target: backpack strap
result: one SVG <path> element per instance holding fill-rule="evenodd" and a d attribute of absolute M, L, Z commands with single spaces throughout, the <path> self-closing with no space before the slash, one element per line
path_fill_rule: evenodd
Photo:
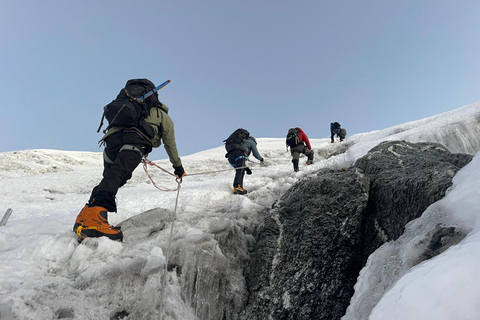
<path fill-rule="evenodd" d="M 127 106 L 124 104 L 119 110 L 116 114 L 112 120 L 112 123 L 114 123 L 114 122 L 123 109 Z M 105 134 L 111 127 L 111 125 L 109 125 L 104 131 Z M 102 124 L 103 122 L 103 117 L 105 116 L 105 112 L 104 110 L 104 115 L 102 117 Z"/>
<path fill-rule="evenodd" d="M 105 113 L 106 112 L 105 109 L 107 107 L 104 107 L 104 112 L 103 112 L 100 124 L 97 130 L 97 133 L 99 133 L 104 123 Z"/>

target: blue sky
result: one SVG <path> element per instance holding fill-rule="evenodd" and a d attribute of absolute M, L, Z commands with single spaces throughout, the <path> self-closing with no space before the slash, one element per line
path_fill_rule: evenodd
<path fill-rule="evenodd" d="M 2 119 L 0 152 L 40 148 L 82 151 L 101 151 L 96 144 L 102 135 L 96 133 L 104 105 L 112 100 L 129 78 L 148 78 L 158 85 L 169 78 L 173 81 L 160 92 L 160 100 L 168 106 L 176 127 L 177 145 L 181 156 L 218 146 L 235 128 L 244 127 L 257 137 L 284 137 L 289 127 L 299 126 L 312 138 L 329 137 L 329 122 L 338 121 L 351 134 L 372 131 L 442 113 L 480 100 L 480 1 L 455 1 L 436 0 L 416 1 L 286 1 L 282 0 L 210 1 L 187 0 L 177 1 L 19 1 L 2 1 L 0 8 L 0 92 L 2 99 Z M 162 147 L 149 158 L 165 157 Z"/>

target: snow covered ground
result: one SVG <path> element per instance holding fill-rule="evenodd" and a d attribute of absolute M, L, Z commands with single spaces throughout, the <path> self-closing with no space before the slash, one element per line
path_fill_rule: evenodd
<path fill-rule="evenodd" d="M 153 314 L 152 308 L 158 303 L 159 270 L 165 263 L 165 250 L 170 234 L 170 227 L 165 228 L 152 240 L 147 241 L 137 234 L 125 233 L 125 242 L 119 243 L 100 238 L 78 245 L 71 229 L 76 216 L 87 200 L 92 188 L 99 182 L 102 172 L 102 153 L 47 150 L 26 150 L 0 153 L 0 217 L 10 207 L 14 211 L 7 224 L 0 228 L 0 319 L 109 319 L 118 306 L 117 320 L 122 318 L 121 305 L 135 303 L 139 315 Z M 476 155 L 474 160 L 456 175 L 453 186 L 444 198 L 427 209 L 422 217 L 409 224 L 406 232 L 398 241 L 386 244 L 374 253 L 360 275 L 354 299 L 344 319 L 478 319 L 480 312 L 480 276 L 477 271 L 480 260 L 479 208 L 480 204 L 480 156 Z M 261 212 L 268 208 L 298 180 L 322 168 L 339 168 L 351 165 L 382 140 L 406 140 L 412 142 L 439 142 L 452 151 L 475 155 L 480 149 L 480 102 L 443 114 L 377 131 L 349 136 L 344 142 L 331 144 L 328 138 L 311 140 L 316 162 L 307 167 L 302 159 L 299 172 L 294 174 L 290 155 L 286 151 L 284 138 L 258 138 L 258 147 L 267 165 L 261 168 L 253 156 L 249 164 L 254 174 L 245 176 L 245 186 L 250 192 L 245 196 L 232 195 L 231 188 L 234 172 L 225 158 L 223 146 L 184 157 L 182 161 L 188 175 L 181 185 L 172 239 L 179 244 L 192 244 L 214 228 L 221 228 L 231 223 L 248 226 L 261 222 Z M 160 208 L 173 213 L 177 193 L 156 190 L 139 165 L 131 180 L 117 193 L 118 213 L 109 215 L 110 224 L 116 224 L 151 209 Z M 438 223 L 464 228 L 469 234 L 465 239 L 442 254 L 421 264 L 403 269 L 391 260 L 396 257 L 401 266 L 407 266 L 415 243 L 428 228 Z M 172 273 L 165 297 L 168 319 L 196 319 L 190 306 L 183 301 L 180 287 Z M 149 171 L 158 185 L 174 188 L 178 185 L 172 177 L 150 166 Z M 107 285 L 99 281 L 119 273 L 125 274 L 120 283 Z M 128 274 L 138 271 L 148 276 L 145 284 Z M 173 172 L 168 160 L 151 159 L 161 167 Z M 397 282 L 381 275 L 391 274 L 394 267 L 400 269 Z M 125 292 L 122 281 L 129 281 L 130 292 Z M 355 301 L 361 301 L 362 308 L 355 305 Z M 305 132 L 312 138 L 316 133 Z"/>

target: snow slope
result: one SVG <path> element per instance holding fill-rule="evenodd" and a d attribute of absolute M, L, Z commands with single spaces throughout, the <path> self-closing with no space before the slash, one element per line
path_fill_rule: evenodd
<path fill-rule="evenodd" d="M 0 319 L 110 319 L 114 313 L 118 320 L 122 318 L 122 305 L 130 305 L 142 318 L 155 313 L 154 306 L 159 302 L 158 288 L 161 284 L 158 271 L 165 263 L 165 252 L 170 234 L 170 227 L 164 229 L 152 240 L 143 236 L 141 226 L 136 226 L 135 232 L 125 232 L 125 242 L 117 243 L 101 238 L 78 245 L 71 229 L 76 216 L 87 200 L 92 188 L 99 182 L 102 172 L 102 153 L 49 150 L 27 150 L 0 153 L 0 210 L 14 209 L 6 226 L 0 228 Z M 363 296 L 359 301 L 368 301 L 366 308 L 354 307 L 355 297 L 345 319 L 371 318 L 380 319 L 477 319 L 480 309 L 477 302 L 480 298 L 480 280 L 474 271 L 480 259 L 480 246 L 478 229 L 479 185 L 480 160 L 478 156 L 456 175 L 452 189 L 443 200 L 429 208 L 422 217 L 411 223 L 401 242 L 387 244 L 372 255 L 356 286 L 356 297 Z M 263 212 L 298 180 L 322 168 L 339 168 L 351 165 L 382 140 L 405 140 L 413 142 L 439 142 L 451 151 L 475 154 L 480 148 L 480 103 L 475 103 L 443 114 L 377 131 L 354 135 L 342 142 L 331 144 L 328 138 L 312 139 L 314 133 L 308 133 L 315 155 L 315 163 L 307 167 L 302 159 L 299 172 L 294 174 L 290 155 L 286 151 L 283 138 L 258 138 L 258 148 L 268 166 L 261 168 L 253 156 L 249 164 L 254 174 L 245 176 L 245 186 L 250 192 L 245 196 L 234 196 L 231 191 L 234 172 L 225 158 L 223 146 L 181 158 L 188 176 L 184 178 L 180 188 L 173 238 L 177 245 L 194 246 L 201 239 L 208 239 L 209 230 L 225 228 L 230 224 L 250 226 L 261 222 Z M 404 245 L 425 231 L 425 220 L 430 225 L 438 221 L 459 226 L 470 232 L 467 238 L 444 253 L 420 265 L 402 270 L 397 282 L 391 283 L 380 277 L 372 284 L 371 273 L 388 274 L 388 258 L 391 253 L 406 254 L 409 250 Z M 117 193 L 118 213 L 109 215 L 110 223 L 115 224 L 149 210 L 159 216 L 158 222 L 172 226 L 168 216 L 174 212 L 177 193 L 156 190 L 139 165 L 131 180 Z M 165 297 L 166 319 L 196 319 L 193 310 L 183 299 L 180 287 L 172 273 Z M 156 183 L 169 188 L 177 187 L 175 179 L 151 166 L 149 171 Z M 167 159 L 153 161 L 163 168 L 173 171 Z M 147 282 L 141 283 L 131 274 L 137 272 L 147 275 Z M 379 293 L 375 298 L 371 290 Z"/>

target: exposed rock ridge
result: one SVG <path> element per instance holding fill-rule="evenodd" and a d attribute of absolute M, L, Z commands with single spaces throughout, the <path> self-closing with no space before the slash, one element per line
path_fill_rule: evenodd
<path fill-rule="evenodd" d="M 410 143 L 403 141 L 383 142 L 355 163 L 354 167 L 343 170 L 322 170 L 312 177 L 304 179 L 292 187 L 273 208 L 266 219 L 246 274 L 249 297 L 246 307 L 235 319 L 339 319 L 343 316 L 351 298 L 358 274 L 370 254 L 384 243 L 396 239 L 402 234 L 407 223 L 420 216 L 429 205 L 442 198 L 451 184 L 452 177 L 473 158 L 469 155 L 450 153 L 445 147 L 434 143 Z M 451 245 L 454 241 L 438 241 L 432 238 L 432 245 L 426 246 L 423 258 L 427 259 L 446 249 L 438 247 Z M 459 237 L 454 230 L 437 231 L 433 236 L 451 237 Z"/>

